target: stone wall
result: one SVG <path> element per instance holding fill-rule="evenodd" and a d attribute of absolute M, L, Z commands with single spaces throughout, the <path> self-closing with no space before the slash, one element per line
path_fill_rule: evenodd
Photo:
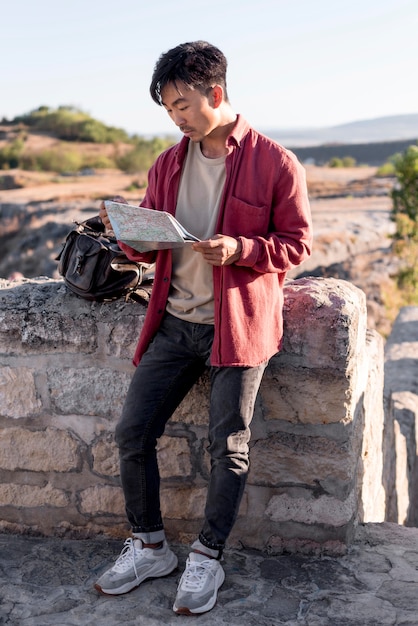
<path fill-rule="evenodd" d="M 393 473 L 395 483 L 388 500 L 388 520 L 401 524 L 418 527 L 418 465 L 417 461 L 418 435 L 418 307 L 409 306 L 401 309 L 385 347 L 385 376 L 384 395 L 387 418 L 385 444 L 385 464 L 387 471 Z"/>
<path fill-rule="evenodd" d="M 383 390 L 383 340 L 377 333 L 368 331 L 365 294 L 348 282 L 333 279 L 305 278 L 287 282 L 285 293 L 285 338 L 282 352 L 271 360 L 263 381 L 254 417 L 250 475 L 231 543 L 278 553 L 288 551 L 337 553 L 345 550 L 357 522 L 385 520 L 394 486 L 394 470 L 384 468 L 384 435 L 388 438 L 388 423 L 384 431 Z M 146 311 L 137 302 L 90 303 L 73 296 L 60 281 L 37 279 L 16 283 L 0 282 L 0 531 L 63 536 L 125 536 L 127 530 L 113 432 L 132 373 L 131 359 Z M 168 537 L 187 543 L 200 528 L 209 469 L 206 441 L 208 379 L 203 379 L 178 408 L 159 443 L 159 460 L 162 477 L 162 504 Z"/>

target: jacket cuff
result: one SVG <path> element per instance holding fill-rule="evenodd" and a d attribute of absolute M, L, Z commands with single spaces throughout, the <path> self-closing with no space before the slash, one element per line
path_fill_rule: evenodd
<path fill-rule="evenodd" d="M 258 256 L 258 250 L 259 244 L 256 240 L 243 237 L 239 235 L 238 239 L 240 242 L 242 247 L 241 250 L 241 254 L 239 260 L 235 262 L 236 265 L 248 267 L 252 267 L 256 263 Z"/>

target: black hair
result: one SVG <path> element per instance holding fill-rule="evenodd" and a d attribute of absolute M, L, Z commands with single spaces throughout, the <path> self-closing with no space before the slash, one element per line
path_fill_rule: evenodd
<path fill-rule="evenodd" d="M 225 100 L 228 101 L 226 81 L 227 60 L 223 53 L 216 47 L 205 41 L 196 41 L 178 45 L 160 56 L 155 66 L 150 87 L 150 93 L 152 98 L 157 104 L 162 105 L 161 92 L 168 83 L 182 82 L 191 89 L 197 89 L 205 94 L 217 83 L 223 87 Z"/>

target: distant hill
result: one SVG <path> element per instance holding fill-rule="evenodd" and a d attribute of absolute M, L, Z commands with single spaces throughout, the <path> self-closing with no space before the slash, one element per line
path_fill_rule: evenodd
<path fill-rule="evenodd" d="M 264 130 L 265 134 L 287 147 L 301 147 L 316 146 L 326 144 L 362 144 L 376 142 L 385 142 L 405 140 L 412 138 L 418 138 L 418 113 L 383 117 L 356 121 L 340 125 L 321 128 L 278 129 Z"/>
<path fill-rule="evenodd" d="M 336 157 L 342 159 L 349 157 L 353 158 L 357 165 L 366 165 L 378 167 L 389 161 L 392 156 L 397 153 L 404 152 L 409 146 L 417 143 L 417 139 L 413 138 L 408 140 L 364 143 L 359 144 L 341 143 L 307 146 L 309 147 L 288 146 L 288 148 L 294 152 L 302 163 L 312 163 L 319 166 L 325 165 L 332 159 Z"/>

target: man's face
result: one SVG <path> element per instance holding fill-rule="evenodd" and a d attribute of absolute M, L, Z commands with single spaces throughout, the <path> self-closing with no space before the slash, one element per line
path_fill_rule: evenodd
<path fill-rule="evenodd" d="M 170 117 L 182 132 L 194 142 L 200 142 L 216 128 L 218 123 L 218 108 L 213 106 L 211 91 L 206 97 L 199 91 L 195 89 L 191 90 L 183 83 L 180 82 L 175 84 L 171 83 L 167 84 L 162 91 L 162 102 Z"/>

